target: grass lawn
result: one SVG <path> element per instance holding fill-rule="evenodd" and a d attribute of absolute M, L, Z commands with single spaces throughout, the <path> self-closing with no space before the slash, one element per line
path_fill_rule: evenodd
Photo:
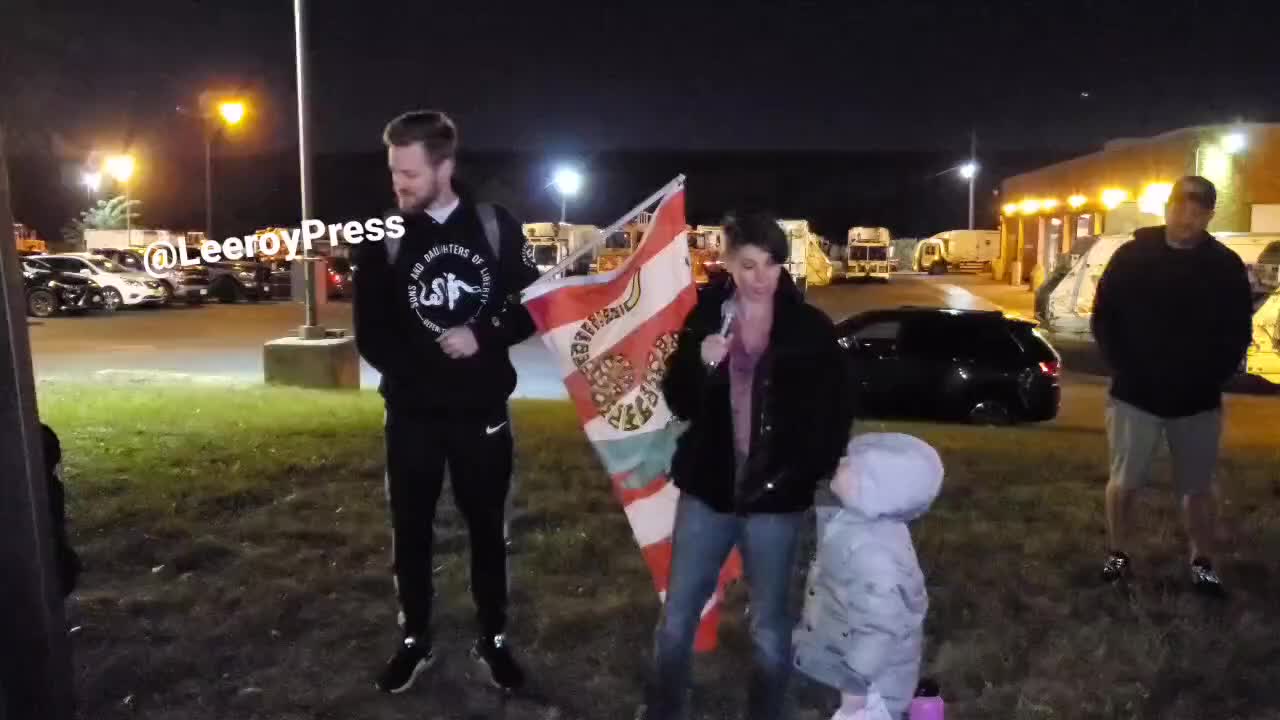
<path fill-rule="evenodd" d="M 78 595 L 84 628 L 73 641 L 82 718 L 231 719 L 568 718 L 629 720 L 636 706 L 658 604 L 630 532 L 567 403 L 521 402 L 515 405 L 519 513 L 514 524 L 519 553 L 513 558 L 514 642 L 535 680 L 528 693 L 504 703 L 484 685 L 466 654 L 473 627 L 467 584 L 466 532 L 450 501 L 443 500 L 437 526 L 438 641 L 445 661 L 406 696 L 381 697 L 371 683 L 397 638 L 381 465 L 381 404 L 375 393 L 337 394 L 293 390 L 42 383 L 40 413 L 63 438 L 73 539 L 87 564 Z M 952 718 L 1280 718 L 1280 454 L 1273 430 L 1230 430 L 1222 472 L 1227 518 L 1221 571 L 1236 592 L 1228 603 L 1207 603 L 1187 592 L 1181 534 L 1169 492 L 1152 493 L 1140 506 L 1144 542 L 1133 550 L 1138 580 L 1130 596 L 1098 585 L 1105 441 L 1099 430 L 1067 423 L 1027 429 L 995 430 L 929 425 L 892 425 L 934 442 L 947 464 L 947 480 L 936 508 L 913 528 L 931 591 L 927 672 L 940 679 Z M 695 718 L 739 717 L 749 642 L 740 619 L 744 592 L 737 592 L 726 617 L 721 650 L 698 661 Z M 829 718 L 832 694 L 797 680 L 798 719 Z"/>

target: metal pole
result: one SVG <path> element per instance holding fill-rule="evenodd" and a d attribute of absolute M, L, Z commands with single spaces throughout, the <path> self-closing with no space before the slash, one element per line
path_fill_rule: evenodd
<path fill-rule="evenodd" d="M 60 579 L 55 569 L 52 524 L 34 387 L 25 298 L 13 230 L 3 132 L 0 127 L 0 325 L 0 429 L 0 523 L 0 597 L 0 705 L 0 718 L 70 720 L 73 716 L 73 681 Z"/>
<path fill-rule="evenodd" d="M 567 195 L 562 193 L 561 202 L 561 209 L 560 224 L 563 225 L 566 221 L 567 199 Z"/>
<path fill-rule="evenodd" d="M 210 240 L 214 240 L 213 227 L 212 194 L 211 171 L 211 159 L 213 136 L 213 131 L 206 128 L 205 159 L 205 227 L 206 239 Z"/>
<path fill-rule="evenodd" d="M 975 222 L 974 191 L 974 184 L 975 180 L 972 176 L 969 180 L 968 196 L 969 198 L 968 223 L 968 229 L 973 230 Z"/>
<path fill-rule="evenodd" d="M 974 172 L 969 179 L 969 196 L 968 229 L 973 230 L 975 226 L 975 184 L 978 168 L 976 160 L 976 131 L 971 131 L 971 152 L 970 159 Z"/>
<path fill-rule="evenodd" d="M 130 205 L 131 197 L 130 189 L 131 183 L 131 179 L 125 181 L 124 185 L 125 193 L 125 201 L 124 205 L 126 210 L 127 236 L 127 246 L 132 247 L 131 224 L 131 216 L 132 214 Z"/>
<path fill-rule="evenodd" d="M 306 101 L 307 97 L 305 29 L 306 25 L 306 0 L 294 0 L 295 30 L 295 53 L 301 186 L 301 207 L 303 220 L 312 219 L 311 169 L 309 159 L 309 143 L 310 127 Z M 305 294 L 305 319 L 303 327 L 299 331 L 299 337 L 306 339 L 324 338 L 325 332 L 318 324 L 314 263 L 310 250 L 304 247 L 303 255 Z"/>

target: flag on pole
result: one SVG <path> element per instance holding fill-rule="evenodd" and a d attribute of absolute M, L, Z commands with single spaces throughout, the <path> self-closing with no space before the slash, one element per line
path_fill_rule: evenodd
<path fill-rule="evenodd" d="M 686 317 L 697 299 L 686 235 L 685 194 L 682 176 L 658 193 L 658 207 L 632 255 L 617 269 L 609 273 L 538 281 L 525 290 L 523 300 L 541 337 L 554 357 L 588 437 L 606 469 L 661 598 L 665 600 L 671 560 L 671 540 L 679 491 L 666 475 L 681 427 L 668 408 L 659 387 Z M 704 608 L 694 647 L 700 652 L 715 650 L 723 589 L 742 575 L 741 559 L 736 548 L 725 563 L 716 591 Z M 611 227 L 619 228 L 649 206 L 643 204 Z"/>

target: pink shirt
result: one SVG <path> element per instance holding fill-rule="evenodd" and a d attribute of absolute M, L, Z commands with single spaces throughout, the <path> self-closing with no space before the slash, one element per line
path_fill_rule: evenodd
<path fill-rule="evenodd" d="M 731 325 L 731 338 L 729 352 L 730 403 L 736 453 L 740 470 L 749 456 L 752 426 L 752 390 L 759 359 L 764 349 L 763 347 L 753 352 L 747 348 L 743 340 L 742 317 L 738 316 Z"/>

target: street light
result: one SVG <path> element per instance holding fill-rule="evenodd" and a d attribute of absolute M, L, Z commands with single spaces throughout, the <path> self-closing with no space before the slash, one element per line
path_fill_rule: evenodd
<path fill-rule="evenodd" d="M 245 106 L 243 102 L 237 101 L 231 102 L 224 102 L 219 105 L 219 113 L 227 125 L 233 126 L 239 123 L 243 118 L 245 114 Z"/>
<path fill-rule="evenodd" d="M 557 169 L 553 175 L 551 183 L 561 195 L 561 214 L 560 223 L 564 225 L 566 221 L 567 201 L 568 197 L 578 195 L 584 182 L 583 175 L 574 169 L 565 167 Z"/>
<path fill-rule="evenodd" d="M 86 172 L 82 173 L 82 183 L 86 188 L 91 200 L 93 196 L 101 188 L 102 172 Z"/>
<path fill-rule="evenodd" d="M 975 226 L 974 188 L 975 178 L 979 168 L 978 163 L 971 161 L 962 165 L 958 168 L 960 176 L 968 181 L 969 201 L 968 227 L 971 231 Z"/>
<path fill-rule="evenodd" d="M 116 155 L 108 158 L 105 163 L 105 170 L 117 181 L 123 183 L 128 183 L 135 169 L 135 161 L 133 157 L 129 155 Z"/>
<path fill-rule="evenodd" d="M 212 144 L 219 128 L 214 124 L 218 119 L 228 127 L 235 126 L 243 120 L 246 112 L 246 105 L 240 100 L 220 102 L 216 108 L 216 114 L 206 111 L 206 120 L 209 124 L 205 133 L 205 206 L 206 214 L 205 231 L 207 239 L 213 240 L 212 181 Z"/>
<path fill-rule="evenodd" d="M 124 205 L 127 225 L 127 245 L 132 245 L 131 239 L 131 217 L 132 213 L 129 205 L 130 201 L 130 181 L 135 169 L 135 159 L 130 155 L 124 154 L 108 157 L 105 163 L 105 169 L 115 180 L 123 185 L 125 201 Z"/>

